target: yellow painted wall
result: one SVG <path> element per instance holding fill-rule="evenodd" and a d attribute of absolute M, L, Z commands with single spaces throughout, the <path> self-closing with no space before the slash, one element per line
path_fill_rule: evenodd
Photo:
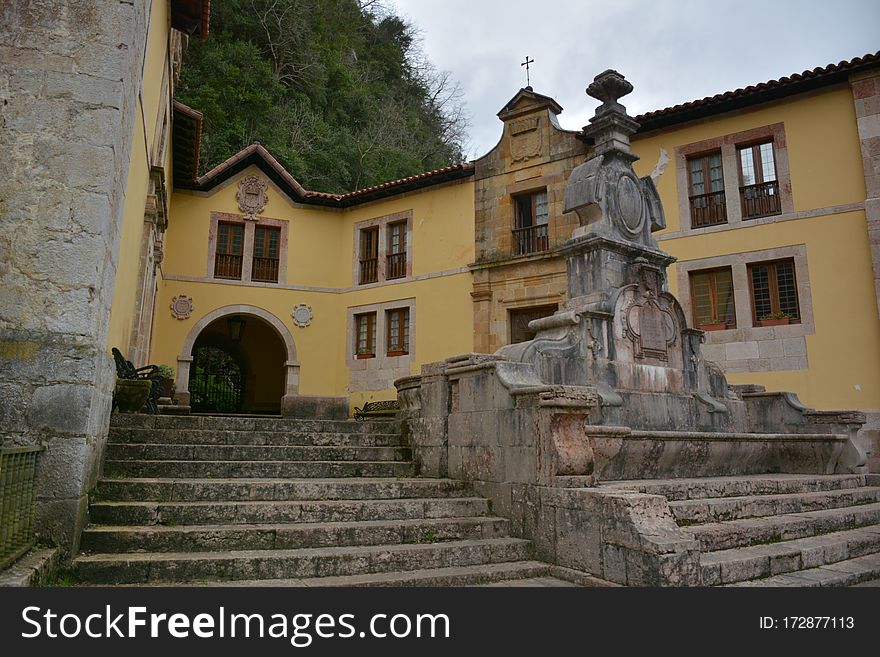
<path fill-rule="evenodd" d="M 169 65 L 168 56 L 168 50 L 170 27 L 169 4 L 167 0 L 153 0 L 152 5 L 145 59 L 144 74 L 142 89 L 144 111 L 146 120 L 148 143 L 152 145 L 157 131 L 162 127 L 162 115 L 169 101 L 163 91 L 163 80 Z"/>
<path fill-rule="evenodd" d="M 730 114 L 637 139 L 633 143 L 633 150 L 641 159 L 633 166 L 640 177 L 649 175 L 657 162 L 661 147 L 666 149 L 670 161 L 663 174 L 656 183 L 666 212 L 667 232 L 680 231 L 674 155 L 675 147 L 782 122 L 785 129 L 795 212 L 863 201 L 866 195 L 859 140 L 851 89 L 846 86 L 800 96 L 795 100 L 773 103 L 757 110 Z"/>
<path fill-rule="evenodd" d="M 167 49 L 170 27 L 167 1 L 157 1 L 152 3 L 149 32 L 147 42 L 141 100 L 136 103 L 137 115 L 134 122 L 132 144 L 120 237 L 119 251 L 107 342 L 108 348 L 118 347 L 125 353 L 129 344 L 137 298 L 140 293 L 138 286 L 140 267 L 140 256 L 144 225 L 144 212 L 147 194 L 149 190 L 150 173 L 147 152 L 152 146 L 156 132 L 162 126 L 163 114 L 167 109 L 168 99 L 163 97 L 163 74 L 168 65 Z M 144 132 L 145 119 L 147 132 L 146 138 Z M 170 160 L 170 147 L 166 158 Z"/>
<path fill-rule="evenodd" d="M 806 248 L 816 334 L 806 336 L 809 370 L 802 371 L 736 373 L 727 376 L 732 383 L 757 383 L 771 390 L 795 391 L 806 404 L 822 409 L 841 408 L 879 409 L 880 401 L 880 331 L 864 210 L 791 220 L 661 240 L 659 246 L 682 261 L 803 244 Z M 635 140 L 634 151 L 643 159 L 635 165 L 639 175 L 648 175 L 656 164 L 661 146 L 669 153 L 670 162 L 657 184 L 665 210 L 669 233 L 681 230 L 674 156 L 675 147 L 780 122 L 784 123 L 795 212 L 818 211 L 831 206 L 863 202 L 866 194 L 852 95 L 848 85 L 772 104 L 758 110 L 732 114 Z M 678 294 L 674 265 L 669 276 L 671 292 Z"/>
<path fill-rule="evenodd" d="M 349 307 L 416 298 L 415 343 L 411 372 L 418 373 L 422 364 L 472 350 L 471 276 L 466 267 L 474 259 L 473 184 L 469 181 L 443 185 L 344 210 L 296 205 L 270 184 L 268 204 L 260 216 L 288 222 L 287 276 L 280 286 L 217 283 L 207 275 L 209 257 L 208 244 L 211 212 L 241 214 L 235 197 L 240 177 L 260 172 L 251 167 L 209 194 L 176 192 L 172 196 L 165 256 L 152 344 L 151 362 L 175 366 L 187 334 L 202 317 L 223 305 L 242 304 L 263 308 L 283 322 L 294 338 L 300 369 L 300 395 L 348 396 L 347 321 Z M 412 251 L 412 276 L 425 278 L 364 288 L 353 285 L 355 223 L 409 210 L 413 212 Z M 173 297 L 182 293 L 193 298 L 195 310 L 190 319 L 174 319 L 169 308 Z M 311 305 L 314 317 L 311 325 L 303 329 L 294 325 L 290 311 L 298 303 Z M 392 399 L 396 393 L 391 389 L 351 394 L 352 405 L 360 405 L 365 398 Z"/>
<path fill-rule="evenodd" d="M 132 157 L 127 181 L 116 277 L 112 301 L 107 341 L 108 348 L 117 347 L 125 354 L 129 343 L 136 300 L 140 263 L 140 253 L 144 222 L 144 208 L 148 189 L 149 177 L 140 109 L 138 109 L 138 117 L 135 122 L 132 141 Z"/>

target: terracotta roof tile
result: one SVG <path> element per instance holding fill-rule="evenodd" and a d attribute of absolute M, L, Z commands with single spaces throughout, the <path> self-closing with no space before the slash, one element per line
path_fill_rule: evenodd
<path fill-rule="evenodd" d="M 714 113 L 718 113 L 792 94 L 827 83 L 832 84 L 839 78 L 855 70 L 880 65 L 880 51 L 851 59 L 834 63 L 749 86 L 638 115 L 634 119 L 642 124 L 642 132 Z"/>
<path fill-rule="evenodd" d="M 195 180 L 188 187 L 201 190 L 209 190 L 244 168 L 253 164 L 258 166 L 296 201 L 305 203 L 316 202 L 321 204 L 342 207 L 372 200 L 386 196 L 469 176 L 473 171 L 474 166 L 472 162 L 457 164 L 417 174 L 396 180 L 342 194 L 336 194 L 306 190 L 260 143 L 255 143 L 240 151 Z"/>

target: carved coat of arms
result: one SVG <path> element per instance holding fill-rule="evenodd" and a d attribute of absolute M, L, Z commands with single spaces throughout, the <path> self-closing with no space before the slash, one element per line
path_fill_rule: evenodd
<path fill-rule="evenodd" d="M 265 180 L 257 176 L 246 176 L 240 182 L 239 190 L 236 195 L 238 202 L 239 208 L 244 214 L 246 219 L 252 220 L 256 220 L 256 215 L 262 212 L 266 205 L 268 200 L 268 185 Z"/>
<path fill-rule="evenodd" d="M 510 139 L 511 161 L 516 162 L 540 156 L 542 148 L 542 134 L 540 130 L 538 116 L 521 119 L 510 124 Z"/>

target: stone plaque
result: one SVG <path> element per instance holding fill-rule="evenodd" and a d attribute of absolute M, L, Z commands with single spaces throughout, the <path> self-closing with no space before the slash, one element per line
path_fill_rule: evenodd
<path fill-rule="evenodd" d="M 666 322 L 664 313 L 653 305 L 649 304 L 641 307 L 639 317 L 640 340 L 642 351 L 648 355 L 661 354 L 664 361 L 667 354 Z"/>

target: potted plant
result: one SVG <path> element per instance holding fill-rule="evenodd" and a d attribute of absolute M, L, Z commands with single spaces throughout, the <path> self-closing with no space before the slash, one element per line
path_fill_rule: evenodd
<path fill-rule="evenodd" d="M 157 373 L 160 377 L 159 384 L 160 397 L 167 398 L 173 398 L 176 388 L 175 389 L 174 371 L 172 367 L 167 365 L 157 365 Z"/>
<path fill-rule="evenodd" d="M 121 413 L 137 413 L 141 411 L 149 398 L 151 390 L 152 382 L 147 379 L 125 379 L 117 378 L 113 396 L 113 407 L 118 408 Z"/>
<path fill-rule="evenodd" d="M 773 326 L 788 325 L 790 322 L 791 316 L 783 312 L 772 313 L 772 314 L 763 316 L 759 318 L 760 325 L 764 327 Z"/>
<path fill-rule="evenodd" d="M 365 359 L 372 358 L 376 355 L 369 349 L 366 348 L 362 349 L 358 349 L 356 356 L 357 359 Z"/>
<path fill-rule="evenodd" d="M 699 327 L 701 330 L 708 331 L 723 330 L 727 328 L 727 324 L 725 321 L 718 317 L 713 316 L 708 323 L 700 324 Z"/>

